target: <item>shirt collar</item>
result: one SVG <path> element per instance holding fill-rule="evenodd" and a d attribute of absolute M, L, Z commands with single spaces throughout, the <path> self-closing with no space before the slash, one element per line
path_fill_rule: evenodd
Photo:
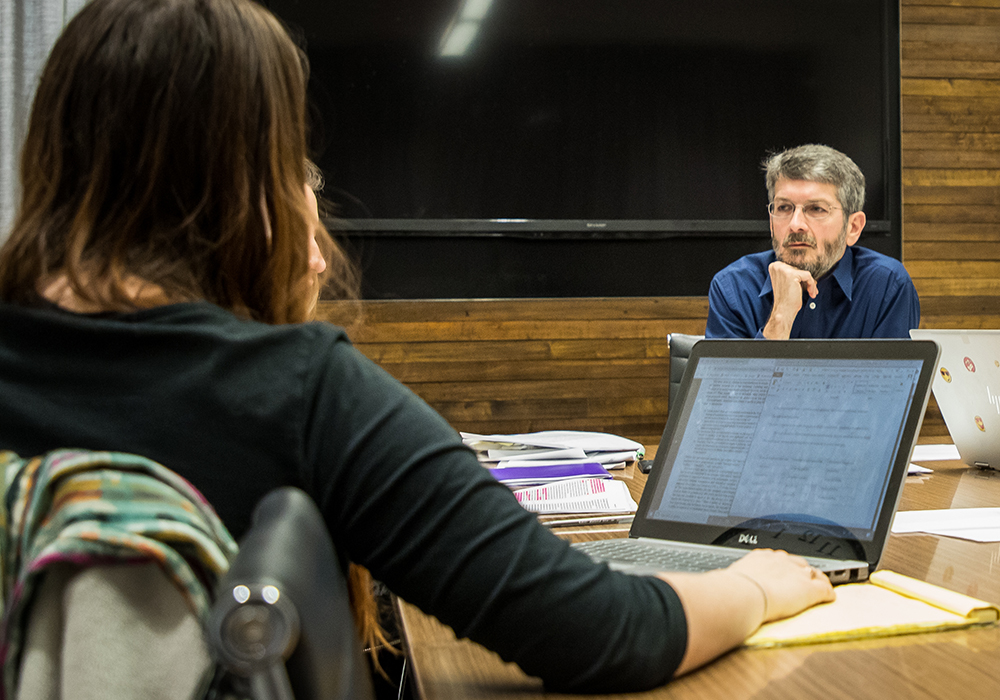
<path fill-rule="evenodd" d="M 850 301 L 852 300 L 853 284 L 853 251 L 851 246 L 847 246 L 841 259 L 836 265 L 832 274 L 833 279 L 838 283 L 846 298 Z"/>
<path fill-rule="evenodd" d="M 842 257 L 835 266 L 833 271 L 830 276 L 839 286 L 848 300 L 852 300 L 853 284 L 853 251 L 851 246 L 847 246 Z M 765 280 L 758 296 L 763 297 L 768 294 L 772 294 L 772 286 L 769 274 L 765 274 Z M 777 259 L 775 254 L 772 252 L 773 260 Z"/>

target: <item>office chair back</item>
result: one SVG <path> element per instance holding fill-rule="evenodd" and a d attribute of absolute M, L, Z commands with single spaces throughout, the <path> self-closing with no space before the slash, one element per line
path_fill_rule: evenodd
<path fill-rule="evenodd" d="M 249 678 L 254 700 L 337 700 L 374 698 L 370 675 L 366 668 L 349 605 L 346 581 L 324 521 L 312 499 L 298 489 L 287 487 L 272 491 L 256 506 L 252 528 L 241 541 L 238 556 L 220 583 L 208 625 L 209 643 L 220 662 L 236 674 Z"/>
<path fill-rule="evenodd" d="M 672 398 L 676 397 L 694 344 L 705 337 L 701 335 L 692 335 L 672 333 L 667 336 L 670 360 L 669 373 L 668 406 L 668 413 L 672 404 Z"/>

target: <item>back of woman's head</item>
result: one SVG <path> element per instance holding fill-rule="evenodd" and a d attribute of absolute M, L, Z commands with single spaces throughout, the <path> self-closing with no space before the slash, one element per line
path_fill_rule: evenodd
<path fill-rule="evenodd" d="M 136 306 L 125 281 L 132 279 L 160 286 L 170 300 L 203 298 L 247 316 L 271 322 L 303 320 L 316 285 L 308 276 L 308 211 L 303 189 L 306 181 L 305 58 L 269 11 L 249 0 L 91 0 L 68 25 L 50 55 L 37 90 L 22 157 L 23 199 L 12 231 L 0 257 L 0 298 L 16 302 L 31 299 L 50 275 L 65 274 L 76 293 L 109 309 Z"/>

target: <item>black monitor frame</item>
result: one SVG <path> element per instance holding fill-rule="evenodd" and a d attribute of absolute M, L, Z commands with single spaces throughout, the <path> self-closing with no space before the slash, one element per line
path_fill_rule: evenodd
<path fill-rule="evenodd" d="M 310 85 L 317 159 L 327 176 L 326 195 L 338 205 L 342 218 L 326 221 L 362 267 L 366 298 L 450 298 L 705 295 L 714 272 L 742 255 L 768 249 L 770 244 L 764 207 L 767 199 L 758 165 L 767 152 L 742 155 L 732 164 L 733 182 L 759 200 L 760 215 L 745 206 L 731 218 L 710 217 L 720 192 L 733 189 L 732 183 L 721 183 L 717 190 L 693 188 L 676 199 L 691 203 L 692 216 L 641 218 L 629 210 L 616 211 L 614 217 L 587 217 L 589 203 L 560 212 L 561 218 L 534 217 L 530 207 L 502 207 L 469 213 L 461 207 L 431 206 L 425 218 L 416 199 L 410 214 L 405 206 L 370 206 L 379 196 L 362 196 L 351 182 L 367 181 L 388 191 L 407 186 L 392 179 L 384 162 L 371 172 L 361 175 L 340 145 L 351 141 L 356 132 L 344 114 L 358 101 L 336 84 L 338 46 L 390 40 L 372 37 L 372 26 L 342 26 L 331 7 L 350 5 L 319 0 L 272 1 L 267 3 L 293 26 L 301 27 L 313 71 Z M 775 140 L 766 148 L 772 150 L 816 140 L 842 149 L 858 161 L 869 180 L 867 225 L 860 244 L 899 259 L 902 252 L 899 26 L 898 2 L 866 0 L 881 16 L 877 52 L 881 66 L 866 66 L 867 75 L 832 76 L 827 65 L 816 79 L 819 94 L 828 86 L 834 96 L 821 94 L 814 112 L 864 87 L 858 108 L 872 113 L 856 121 L 840 119 L 833 134 L 828 126 L 811 127 L 807 109 L 789 144 Z M 729 16 L 706 23 L 700 0 L 678 4 L 635 0 L 636 7 L 657 5 L 678 26 L 708 27 L 693 41 L 708 43 L 750 21 L 775 26 L 767 41 L 790 43 L 779 50 L 791 56 L 812 38 L 795 28 L 823 32 L 822 22 L 812 22 L 820 5 L 769 0 L 762 3 L 716 0 Z M 846 53 L 858 50 L 848 35 L 823 40 Z M 442 11 L 462 6 L 460 0 L 428 3 Z M 527 0 L 495 0 L 494 8 L 530 4 Z M 825 0 L 822 7 L 831 12 L 852 2 Z M 387 28 L 387 34 L 417 31 L 400 26 Z M 433 179 L 455 168 L 445 167 L 427 173 Z M 393 139 L 401 122 L 391 121 Z M 769 86 L 754 86 L 753 92 L 768 91 Z M 461 189 L 460 181 L 441 188 Z M 391 6 L 397 0 L 369 4 Z M 694 19 L 676 19 L 687 11 Z M 382 99 L 383 111 L 394 102 Z M 366 118 L 380 118 L 376 110 Z"/>

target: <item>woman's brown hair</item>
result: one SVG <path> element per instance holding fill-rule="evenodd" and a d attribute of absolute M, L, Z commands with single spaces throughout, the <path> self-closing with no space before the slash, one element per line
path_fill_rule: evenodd
<path fill-rule="evenodd" d="M 135 278 L 159 286 L 169 300 L 205 299 L 247 317 L 277 324 L 306 320 L 314 290 L 308 274 L 307 207 L 303 189 L 306 178 L 305 58 L 277 19 L 264 8 L 247 0 L 103 0 L 85 5 L 59 38 L 40 78 L 21 159 L 22 201 L 10 235 L 0 255 L 0 299 L 27 302 L 51 276 L 62 273 L 78 296 L 106 308 L 127 309 L 136 305 L 125 281 Z M 343 256 L 320 230 L 321 246 L 333 254 L 332 282 L 350 285 Z"/>
<path fill-rule="evenodd" d="M 313 232 L 304 189 L 307 182 L 305 94 L 308 64 L 279 21 L 264 8 L 248 0 L 92 0 L 74 17 L 56 43 L 40 78 L 21 159 L 22 200 L 10 235 L 0 252 L 0 300 L 35 304 L 46 281 L 63 275 L 76 296 L 105 310 L 133 310 L 139 306 L 193 299 L 208 300 L 239 315 L 269 323 L 292 323 L 309 319 L 318 293 L 317 279 L 309 273 L 309 234 L 314 232 L 326 257 L 334 297 L 357 297 L 352 266 L 324 229 Z M 367 571 L 352 565 L 348 580 L 355 615 L 364 643 L 373 648 L 384 642 Z M 135 282 L 161 291 L 156 297 L 136 297 Z"/>

